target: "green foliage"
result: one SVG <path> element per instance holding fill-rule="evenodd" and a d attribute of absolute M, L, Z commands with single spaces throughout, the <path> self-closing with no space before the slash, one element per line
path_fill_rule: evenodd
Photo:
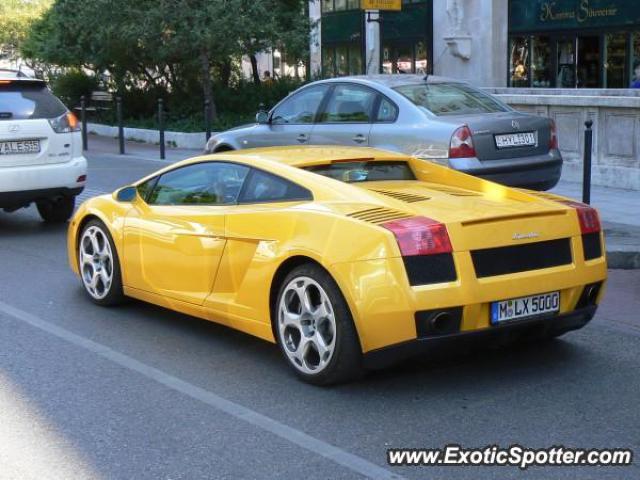
<path fill-rule="evenodd" d="M 51 6 L 53 0 L 2 0 L 0 3 L 0 50 L 6 53 L 9 57 L 13 57 L 28 35 L 32 24 L 42 16 Z"/>
<path fill-rule="evenodd" d="M 51 83 L 51 87 L 55 95 L 62 99 L 65 104 L 71 108 L 79 105 L 81 96 L 85 95 L 88 101 L 91 93 L 98 88 L 98 82 L 95 76 L 90 76 L 79 70 L 71 70 L 56 77 Z"/>

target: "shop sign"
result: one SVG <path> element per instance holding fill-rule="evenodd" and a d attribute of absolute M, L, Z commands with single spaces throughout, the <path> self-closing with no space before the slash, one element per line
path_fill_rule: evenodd
<path fill-rule="evenodd" d="M 572 29 L 640 25 L 640 10 L 637 0 L 511 0 L 509 13 L 510 31 L 526 31 Z"/>
<path fill-rule="evenodd" d="M 361 0 L 361 9 L 366 10 L 389 10 L 400 11 L 402 7 L 402 0 Z"/>

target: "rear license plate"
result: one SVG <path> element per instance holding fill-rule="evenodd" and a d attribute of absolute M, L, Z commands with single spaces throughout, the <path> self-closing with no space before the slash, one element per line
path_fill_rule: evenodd
<path fill-rule="evenodd" d="M 522 132 L 524 133 L 505 134 L 499 135 L 495 135 L 495 140 L 497 148 L 504 148 L 526 146 L 533 146 L 537 144 L 535 132 Z"/>
<path fill-rule="evenodd" d="M 40 140 L 18 140 L 16 141 L 0 141 L 0 155 L 23 154 L 36 153 L 40 152 Z"/>
<path fill-rule="evenodd" d="M 560 292 L 553 292 L 495 302 L 491 303 L 491 323 L 496 324 L 551 313 L 555 313 L 559 311 L 560 303 Z"/>

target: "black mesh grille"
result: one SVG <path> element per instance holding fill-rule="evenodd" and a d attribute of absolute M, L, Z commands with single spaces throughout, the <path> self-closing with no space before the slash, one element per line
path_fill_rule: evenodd
<path fill-rule="evenodd" d="M 477 250 L 471 252 L 477 278 L 514 273 L 546 268 L 572 263 L 570 240 L 569 238 L 521 245 Z"/>
<path fill-rule="evenodd" d="M 403 257 L 404 262 L 410 285 L 414 286 L 419 285 L 447 282 L 456 280 L 456 272 L 452 254 L 450 253 L 441 253 L 443 254 L 407 256 Z"/>
<path fill-rule="evenodd" d="M 600 232 L 595 232 L 597 233 L 586 234 L 582 236 L 582 240 L 585 260 L 589 260 L 601 257 L 602 255 L 602 251 L 600 239 Z"/>

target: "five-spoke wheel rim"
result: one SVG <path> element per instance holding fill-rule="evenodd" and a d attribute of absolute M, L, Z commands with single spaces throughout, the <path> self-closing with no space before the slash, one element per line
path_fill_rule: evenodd
<path fill-rule="evenodd" d="M 300 276 L 294 279 L 286 285 L 278 305 L 278 331 L 283 348 L 291 363 L 300 371 L 307 374 L 319 374 L 329 363 L 334 353 L 336 340 L 336 323 L 333 308 L 328 296 L 323 288 L 312 278 Z"/>
<path fill-rule="evenodd" d="M 113 256 L 110 244 L 106 235 L 103 230 L 96 226 L 91 226 L 83 232 L 79 247 L 79 262 L 83 283 L 88 293 L 95 299 L 100 300 L 104 298 L 108 295 L 113 279 Z"/>

